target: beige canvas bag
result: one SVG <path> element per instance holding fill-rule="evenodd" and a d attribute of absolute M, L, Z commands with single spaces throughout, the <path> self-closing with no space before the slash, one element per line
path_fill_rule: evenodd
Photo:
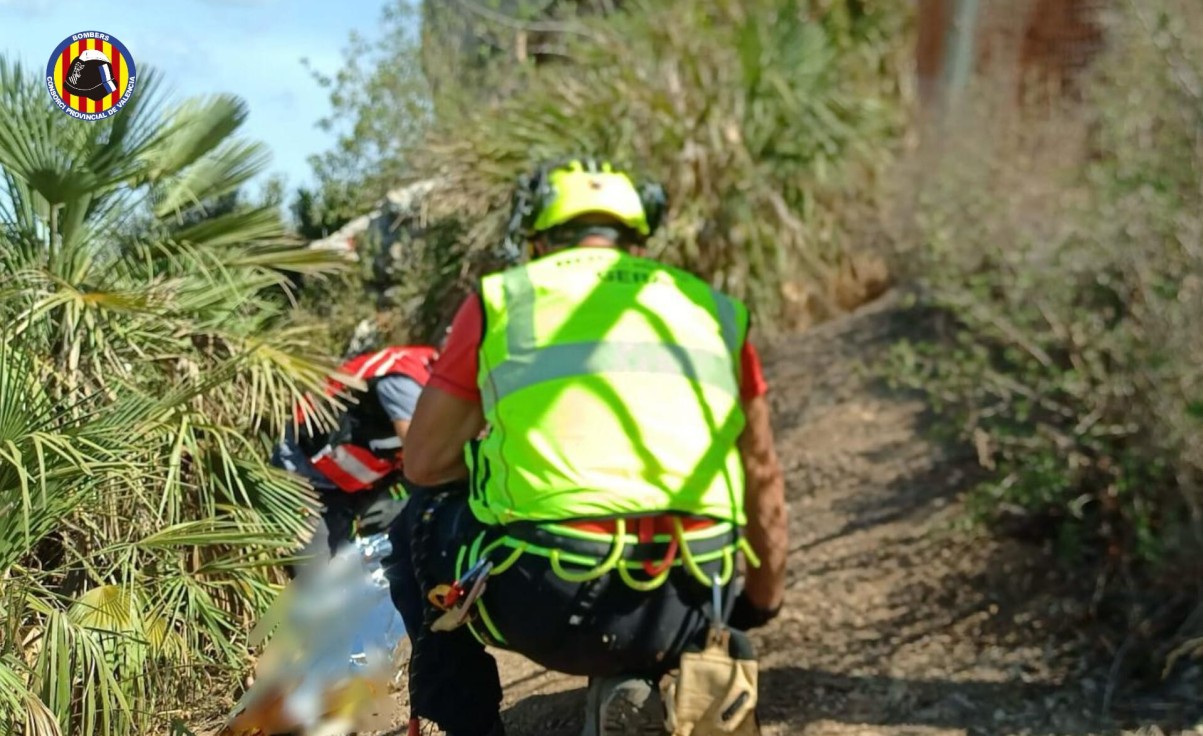
<path fill-rule="evenodd" d="M 702 651 L 682 653 L 679 669 L 664 679 L 661 688 L 666 714 L 666 727 L 673 736 L 759 736 L 760 732 L 756 709 L 758 698 L 758 662 L 754 659 L 739 659 L 731 656 L 731 636 L 746 637 L 742 632 L 733 632 L 726 628 L 711 627 L 706 646 Z M 750 645 L 740 649 L 751 651 Z"/>

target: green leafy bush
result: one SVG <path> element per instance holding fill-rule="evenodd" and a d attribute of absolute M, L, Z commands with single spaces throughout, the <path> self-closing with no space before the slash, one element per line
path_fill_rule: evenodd
<path fill-rule="evenodd" d="M 432 218 L 461 222 L 438 247 L 439 257 L 415 282 L 428 284 L 427 295 L 437 300 L 497 263 L 495 257 L 514 179 L 540 160 L 572 154 L 604 154 L 666 184 L 673 202 L 672 217 L 652 245 L 652 255 L 690 268 L 750 302 L 764 329 L 771 329 L 784 311 L 822 318 L 840 310 L 833 291 L 841 262 L 853 247 L 851 233 L 876 197 L 878 174 L 888 161 L 904 124 L 899 83 L 910 15 L 896 6 L 856 3 L 861 12 L 851 14 L 842 2 L 814 8 L 796 1 L 669 0 L 623 3 L 621 10 L 605 17 L 573 20 L 579 30 L 567 48 L 567 60 L 539 65 L 512 95 L 498 103 L 440 117 L 427 144 L 412 155 L 413 176 L 434 179 L 438 187 L 429 199 Z"/>
<path fill-rule="evenodd" d="M 922 247 L 906 254 L 927 300 L 945 309 L 955 326 L 945 343 L 900 346 L 894 354 L 894 377 L 924 389 L 976 447 L 992 478 L 972 494 L 973 507 L 985 520 L 1049 532 L 1065 554 L 1115 573 L 1147 572 L 1132 579 L 1167 583 L 1155 600 L 1194 595 L 1181 576 L 1203 548 L 1203 226 L 1198 213 L 1203 209 L 1203 96 L 1203 15 L 1196 4 L 1181 0 L 1126 3 L 1109 21 L 1108 48 L 1092 73 L 1087 103 L 1037 123 L 1031 115 L 1001 116 L 988 98 L 950 125 L 949 147 L 918 198 L 915 227 Z"/>
<path fill-rule="evenodd" d="M 308 502 L 297 483 L 267 465 L 268 442 L 300 393 L 317 388 L 330 364 L 308 355 L 309 334 L 287 321 L 289 274 L 329 272 L 338 264 L 329 255 L 300 248 L 286 236 L 276 206 L 239 204 L 230 194 L 261 170 L 266 161 L 264 148 L 233 136 L 247 115 L 243 102 L 225 95 L 164 106 L 154 72 L 140 75 L 138 95 L 114 118 L 82 126 L 47 104 L 40 75 L 0 61 L 0 332 L 0 608 L 0 732 L 29 736 L 76 734 L 105 736 L 154 734 L 196 709 L 217 707 L 248 664 L 241 636 L 274 595 L 275 561 L 292 547 Z"/>

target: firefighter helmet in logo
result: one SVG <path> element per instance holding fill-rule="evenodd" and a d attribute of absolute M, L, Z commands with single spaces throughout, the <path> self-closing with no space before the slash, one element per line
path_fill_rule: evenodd
<path fill-rule="evenodd" d="M 124 45 L 111 35 L 94 31 L 76 33 L 61 42 L 48 61 L 46 83 L 48 92 L 59 109 L 77 119 L 96 120 L 111 117 L 126 104 L 136 85 L 136 71 L 133 59 Z"/>
<path fill-rule="evenodd" d="M 84 51 L 71 62 L 65 83 L 66 89 L 72 94 L 100 102 L 118 89 L 112 73 L 112 65 L 108 56 L 101 51 L 92 48 Z"/>

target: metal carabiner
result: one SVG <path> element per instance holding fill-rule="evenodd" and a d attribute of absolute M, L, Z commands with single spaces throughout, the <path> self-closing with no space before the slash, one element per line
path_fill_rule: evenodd
<path fill-rule="evenodd" d="M 721 630 L 725 628 L 724 609 L 722 602 L 722 583 L 719 575 L 715 574 L 712 578 L 712 600 L 711 623 L 714 628 Z"/>

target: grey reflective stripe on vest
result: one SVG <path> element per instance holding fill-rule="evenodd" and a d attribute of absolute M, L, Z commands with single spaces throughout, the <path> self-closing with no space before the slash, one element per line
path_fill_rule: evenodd
<path fill-rule="evenodd" d="M 503 275 L 503 289 L 507 319 L 507 343 L 509 355 L 513 356 L 533 349 L 535 345 L 534 304 L 534 286 L 525 267 L 508 270 Z M 740 328 L 735 301 L 719 290 L 711 287 L 711 292 L 716 308 L 716 313 L 724 343 L 733 356 L 741 349 Z"/>
<path fill-rule="evenodd" d="M 730 354 L 734 356 L 741 350 L 740 329 L 735 302 L 729 297 L 716 289 L 712 288 L 711 292 L 716 305 L 717 313 L 724 342 Z"/>
<path fill-rule="evenodd" d="M 526 268 L 516 268 L 505 272 L 503 276 L 503 286 L 507 325 L 507 341 L 508 353 L 511 357 L 531 352 L 535 347 L 534 301 L 534 287 Z"/>
<path fill-rule="evenodd" d="M 552 345 L 509 359 L 490 372 L 489 379 L 492 389 L 487 398 L 497 401 L 514 392 L 543 382 L 584 375 L 631 373 L 683 375 L 691 380 L 717 387 L 738 397 L 738 386 L 729 355 L 665 344 L 612 342 L 606 341 Z"/>
<path fill-rule="evenodd" d="M 489 372 L 483 396 L 486 412 L 498 401 L 512 393 L 543 382 L 576 376 L 612 373 L 680 374 L 693 381 L 717 387 L 738 398 L 739 389 L 736 371 L 732 371 L 732 362 L 740 346 L 740 331 L 735 303 L 720 291 L 712 290 L 723 340 L 730 351 L 726 354 L 669 344 L 601 341 L 559 344 L 536 348 L 534 317 L 534 287 L 525 268 L 517 268 L 502 275 L 507 323 L 507 360 Z"/>

